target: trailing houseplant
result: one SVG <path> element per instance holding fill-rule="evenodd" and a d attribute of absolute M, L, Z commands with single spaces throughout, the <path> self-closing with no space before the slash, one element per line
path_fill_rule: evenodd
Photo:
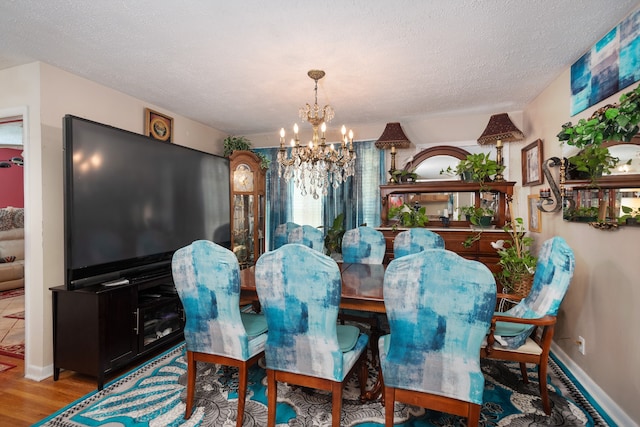
<path fill-rule="evenodd" d="M 504 171 L 505 167 L 489 157 L 489 153 L 472 153 L 467 155 L 465 159 L 461 159 L 459 163 L 453 168 L 450 166 L 440 171 L 440 174 L 454 175 L 460 175 L 462 179 L 466 181 L 477 182 L 484 186 L 484 183 L 489 182 L 493 176 Z"/>
<path fill-rule="evenodd" d="M 626 206 L 621 206 L 622 212 L 623 210 L 623 215 L 618 218 L 618 223 L 623 224 L 634 225 L 638 223 L 638 218 L 640 218 L 640 208 L 634 208 Z"/>
<path fill-rule="evenodd" d="M 537 259 L 530 251 L 531 246 L 534 242 L 533 238 L 526 235 L 523 219 L 518 217 L 513 219 L 504 226 L 502 229 L 510 235 L 510 239 L 506 240 L 500 240 L 491 243 L 492 247 L 497 250 L 500 259 L 499 263 L 502 268 L 500 272 L 495 274 L 496 278 L 507 293 L 514 293 L 519 296 L 525 297 L 530 290 L 537 261 Z"/>
<path fill-rule="evenodd" d="M 563 124 L 562 129 L 557 136 L 560 142 L 573 146 L 580 150 L 575 156 L 569 158 L 569 162 L 579 171 L 586 173 L 593 185 L 601 175 L 611 173 L 621 159 L 611 155 L 607 147 L 601 145 L 606 141 L 622 141 L 629 142 L 633 136 L 638 133 L 640 120 L 640 85 L 633 90 L 622 95 L 619 104 L 613 105 L 607 105 L 599 109 L 588 119 L 581 119 L 574 125 L 570 122 Z"/>
<path fill-rule="evenodd" d="M 388 214 L 390 219 L 397 219 L 399 224 L 404 227 L 424 227 L 429 221 L 425 207 L 412 207 L 405 203 L 399 206 L 390 207 Z"/>
<path fill-rule="evenodd" d="M 259 157 L 261 161 L 260 166 L 263 169 L 268 169 L 270 165 L 270 159 L 263 154 L 252 150 L 252 146 L 251 142 L 247 137 L 243 136 L 234 136 L 230 135 L 225 138 L 223 142 L 223 156 L 228 157 L 235 151 L 251 151 Z"/>
<path fill-rule="evenodd" d="M 465 215 L 468 221 L 472 224 L 478 226 L 489 226 L 495 211 L 489 208 L 478 207 L 472 206 L 464 206 L 459 208 L 461 214 Z"/>
<path fill-rule="evenodd" d="M 416 182 L 418 176 L 416 172 L 413 170 L 395 169 L 391 174 L 392 178 L 395 183 L 401 183 Z"/>

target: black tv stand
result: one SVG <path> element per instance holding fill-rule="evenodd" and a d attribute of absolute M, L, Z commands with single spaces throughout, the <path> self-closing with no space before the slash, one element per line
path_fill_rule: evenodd
<path fill-rule="evenodd" d="M 170 271 L 164 270 L 128 278 L 121 284 L 110 286 L 98 284 L 76 289 L 70 289 L 66 286 L 52 287 L 53 298 L 54 380 L 58 380 L 61 368 L 97 377 L 97 389 L 102 390 L 107 375 L 134 362 L 182 340 L 184 327 L 184 312 L 173 283 Z"/>

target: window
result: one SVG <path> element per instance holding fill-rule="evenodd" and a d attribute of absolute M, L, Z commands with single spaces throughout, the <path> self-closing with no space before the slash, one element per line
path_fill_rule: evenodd
<path fill-rule="evenodd" d="M 293 211 L 293 222 L 300 225 L 310 225 L 314 227 L 318 227 L 323 225 L 323 217 L 322 213 L 323 209 L 323 198 L 314 199 L 310 193 L 305 196 L 302 196 L 299 189 L 295 187 L 292 180 L 291 184 L 291 188 Z"/>

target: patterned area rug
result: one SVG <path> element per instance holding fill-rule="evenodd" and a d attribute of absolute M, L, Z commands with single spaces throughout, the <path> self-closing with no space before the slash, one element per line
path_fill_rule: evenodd
<path fill-rule="evenodd" d="M 132 426 L 137 425 L 188 426 L 235 426 L 237 407 L 237 371 L 199 363 L 196 385 L 195 409 L 189 421 L 183 420 L 186 376 L 186 361 L 184 355 L 184 346 L 180 345 L 145 365 L 106 386 L 103 391 L 91 394 L 61 410 L 35 425 L 65 427 L 85 425 L 97 426 L 104 425 Z M 550 394 L 552 413 L 548 418 L 543 412 L 537 390 L 537 376 L 532 370 L 529 375 L 530 384 L 520 382 L 518 364 L 483 360 L 482 367 L 486 379 L 485 390 L 480 422 L 480 426 L 608 426 L 605 421 L 554 362 L 550 360 Z M 330 394 L 279 383 L 277 417 L 277 426 L 314 427 L 330 425 L 331 401 Z M 357 382 L 354 378 L 345 387 L 341 426 L 371 427 L 384 425 L 384 408 L 378 401 L 362 405 L 358 400 L 359 393 Z M 244 426 L 266 427 L 267 414 L 266 379 L 263 366 L 255 366 L 250 372 Z M 458 417 L 401 404 L 396 404 L 395 422 L 401 427 L 463 426 L 467 421 Z M 375 381 L 375 371 L 371 370 L 369 382 Z"/>
<path fill-rule="evenodd" d="M 19 344 L 7 345 L 0 345 L 0 354 L 11 357 L 22 359 L 24 359 L 25 347 L 24 342 Z"/>
<path fill-rule="evenodd" d="M 0 294 L 0 300 L 3 299 L 16 297 L 24 295 L 24 288 L 17 288 L 19 289 L 15 289 L 6 291 L 1 291 Z"/>
<path fill-rule="evenodd" d="M 13 368 L 17 366 L 15 365 L 9 364 L 0 362 L 0 372 L 3 372 Z"/>
<path fill-rule="evenodd" d="M 23 311 L 19 312 L 17 312 L 12 314 L 3 316 L 3 317 L 7 318 L 22 319 L 24 320 L 25 312 Z"/>

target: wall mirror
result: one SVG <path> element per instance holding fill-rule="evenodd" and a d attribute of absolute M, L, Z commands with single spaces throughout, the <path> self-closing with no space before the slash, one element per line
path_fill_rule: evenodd
<path fill-rule="evenodd" d="M 637 221 L 640 220 L 640 139 L 637 135 L 629 142 L 605 142 L 603 145 L 608 147 L 611 155 L 620 159 L 619 163 L 610 175 L 604 175 L 594 183 L 584 180 L 567 179 L 565 183 L 566 193 L 563 214 L 563 218 L 568 221 L 588 223 L 599 228 L 615 228 L 619 225 L 637 225 Z M 564 147 L 563 156 L 568 157 L 576 153 L 575 147 Z"/>
<path fill-rule="evenodd" d="M 414 170 L 418 176 L 417 181 L 448 180 L 460 180 L 460 176 L 455 176 L 440 174 L 441 170 L 447 169 L 447 167 L 455 168 L 460 161 L 465 158 L 470 153 L 462 148 L 450 146 L 435 146 L 421 151 L 415 155 L 411 161 L 407 162 L 404 168 L 406 170 Z"/>

